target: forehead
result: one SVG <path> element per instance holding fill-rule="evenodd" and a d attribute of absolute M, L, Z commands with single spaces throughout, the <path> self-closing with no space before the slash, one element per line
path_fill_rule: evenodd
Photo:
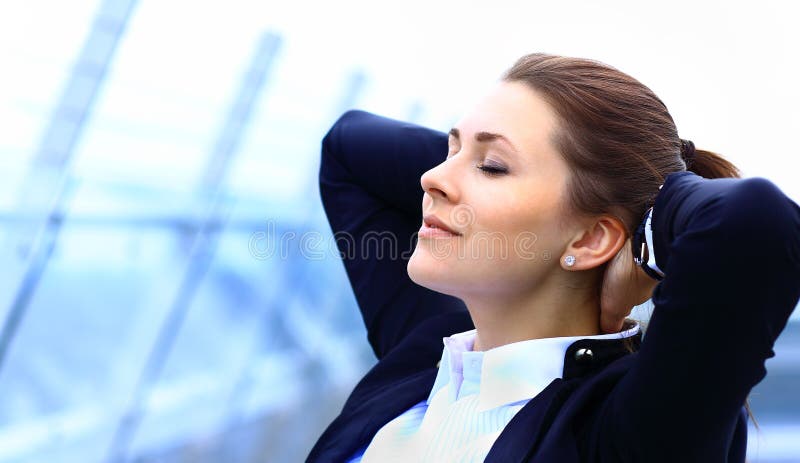
<path fill-rule="evenodd" d="M 472 140 L 475 133 L 483 131 L 501 134 L 508 139 L 522 153 L 535 153 L 552 148 L 549 138 L 556 127 L 557 119 L 549 104 L 533 89 L 521 82 L 500 82 L 478 101 L 475 105 L 455 126 L 461 134 L 462 141 L 468 138 Z"/>

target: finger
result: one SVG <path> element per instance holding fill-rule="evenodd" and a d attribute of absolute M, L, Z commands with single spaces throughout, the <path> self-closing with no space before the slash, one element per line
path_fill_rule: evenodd
<path fill-rule="evenodd" d="M 615 333 L 620 332 L 622 328 L 624 323 L 625 316 L 620 314 L 611 312 L 607 310 L 603 310 L 601 313 L 601 330 L 605 333 Z"/>

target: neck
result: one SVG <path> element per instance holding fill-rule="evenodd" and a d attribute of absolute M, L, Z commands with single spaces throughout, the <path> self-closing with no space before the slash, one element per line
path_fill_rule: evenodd
<path fill-rule="evenodd" d="M 577 287 L 570 285 L 552 285 L 548 287 L 540 287 L 523 294 L 499 294 L 483 295 L 473 294 L 462 297 L 476 328 L 476 336 L 473 350 L 481 351 L 519 341 L 553 337 L 597 335 L 601 333 L 599 295 L 593 286 Z"/>

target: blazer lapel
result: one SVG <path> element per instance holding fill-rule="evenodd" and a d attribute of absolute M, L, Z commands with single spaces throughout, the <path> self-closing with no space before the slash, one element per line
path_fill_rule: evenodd
<path fill-rule="evenodd" d="M 333 421 L 320 438 L 306 461 L 333 462 L 344 461 L 360 448 L 368 443 L 381 427 L 413 406 L 428 397 L 438 370 L 434 368 L 429 368 L 409 377 L 400 380 L 388 386 L 351 410 L 345 410 Z"/>
<path fill-rule="evenodd" d="M 592 339 L 580 339 L 569 346 L 565 354 L 563 378 L 556 378 L 541 392 L 533 398 L 515 415 L 496 440 L 485 460 L 488 463 L 516 463 L 527 462 L 535 454 L 545 435 L 559 414 L 565 402 L 587 376 L 598 372 L 616 360 L 626 356 L 629 352 L 625 345 L 625 341 L 617 339 L 602 340 Z M 634 349 L 638 349 L 642 338 L 641 332 L 630 338 Z M 619 364 L 617 368 L 624 372 L 626 364 Z M 528 445 L 519 445 L 527 441 Z M 592 355 L 584 355 L 588 351 Z"/>
<path fill-rule="evenodd" d="M 552 420 L 552 416 L 558 409 L 565 396 L 565 381 L 560 378 L 556 378 L 543 390 L 518 411 L 501 433 L 491 448 L 485 460 L 486 463 L 511 463 L 524 462 L 535 450 L 542 438 L 542 434 L 546 430 L 548 421 Z M 530 445 L 520 445 L 520 442 L 530 442 Z"/>

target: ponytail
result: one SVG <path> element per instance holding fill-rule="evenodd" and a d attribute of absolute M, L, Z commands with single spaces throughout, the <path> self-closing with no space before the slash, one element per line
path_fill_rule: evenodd
<path fill-rule="evenodd" d="M 710 179 L 719 178 L 741 178 L 741 173 L 735 165 L 720 155 L 711 151 L 695 149 L 693 141 L 681 139 L 681 157 L 684 161 L 686 165 L 686 170 L 693 172 L 702 177 Z"/>

